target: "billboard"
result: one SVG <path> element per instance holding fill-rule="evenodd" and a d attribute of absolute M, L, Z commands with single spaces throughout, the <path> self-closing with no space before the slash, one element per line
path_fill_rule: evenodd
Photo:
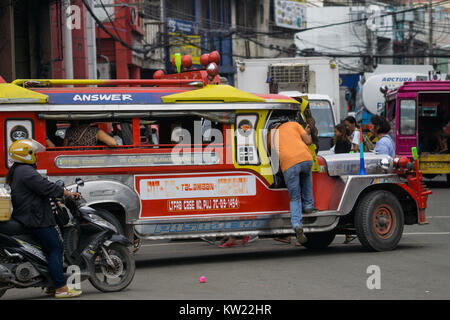
<path fill-rule="evenodd" d="M 198 23 L 173 18 L 169 18 L 168 23 L 170 62 L 174 57 L 174 53 L 179 53 L 183 56 L 188 54 L 191 55 L 193 65 L 200 65 L 200 61 L 202 41 L 201 37 L 199 34 L 199 27 Z"/>
<path fill-rule="evenodd" d="M 300 30 L 306 28 L 306 5 L 304 0 L 274 0 L 275 4 L 275 22 L 278 27 L 281 27 Z"/>

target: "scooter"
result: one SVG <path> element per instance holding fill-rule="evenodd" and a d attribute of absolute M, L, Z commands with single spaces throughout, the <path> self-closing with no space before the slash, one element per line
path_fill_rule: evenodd
<path fill-rule="evenodd" d="M 87 206 L 84 199 L 74 200 L 66 198 L 62 201 L 54 199 L 59 214 L 68 216 L 68 223 L 60 227 L 64 241 L 64 259 L 65 275 L 68 281 L 68 285 L 77 285 L 84 280 L 88 279 L 94 287 L 103 292 L 113 292 L 122 290 L 129 286 L 135 275 L 135 263 L 134 258 L 129 248 L 132 244 L 125 236 L 118 234 L 116 228 L 110 223 L 96 214 L 96 210 Z M 4 222 L 0 222 L 0 298 L 8 289 L 15 288 L 44 287 L 52 287 L 53 283 L 51 279 L 45 252 L 42 246 L 29 229 L 14 219 Z M 83 179 L 76 178 L 76 191 L 84 185 Z M 57 183 L 64 187 L 62 180 Z"/>

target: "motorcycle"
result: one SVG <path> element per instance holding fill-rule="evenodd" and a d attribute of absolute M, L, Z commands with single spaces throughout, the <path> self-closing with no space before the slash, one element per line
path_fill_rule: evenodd
<path fill-rule="evenodd" d="M 60 200 L 53 199 L 53 203 L 60 221 L 62 217 L 67 217 L 64 227 L 60 225 L 64 247 L 64 267 L 66 279 L 76 282 L 88 279 L 95 288 L 103 292 L 114 292 L 123 290 L 132 282 L 135 272 L 135 263 L 134 258 L 129 248 L 133 243 L 119 233 L 115 226 L 101 217 L 101 212 L 87 206 L 85 201 L 82 197 L 78 200 L 68 199 Z M 0 222 L 0 298 L 8 289 L 15 288 L 44 287 L 51 287 L 53 283 L 51 279 L 46 256 L 41 245 L 31 232 L 20 223 L 12 219 L 6 222 Z M 76 191 L 84 185 L 83 179 L 76 178 Z M 63 181 L 57 181 L 58 185 L 64 186 Z"/>

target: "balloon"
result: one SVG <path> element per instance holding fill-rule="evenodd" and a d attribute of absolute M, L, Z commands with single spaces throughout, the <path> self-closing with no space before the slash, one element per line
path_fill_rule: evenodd
<path fill-rule="evenodd" d="M 209 54 L 209 61 L 210 63 L 213 62 L 217 64 L 218 66 L 220 63 L 220 55 L 218 51 L 214 51 Z"/>
<path fill-rule="evenodd" d="M 161 79 L 165 74 L 163 70 L 158 70 L 154 72 L 153 77 L 155 79 Z"/>
<path fill-rule="evenodd" d="M 189 69 L 192 65 L 192 59 L 190 55 L 184 55 L 181 59 L 182 64 L 184 68 Z"/>
<path fill-rule="evenodd" d="M 209 62 L 209 54 L 205 54 L 201 55 L 200 59 L 200 63 L 204 66 L 206 66 Z"/>

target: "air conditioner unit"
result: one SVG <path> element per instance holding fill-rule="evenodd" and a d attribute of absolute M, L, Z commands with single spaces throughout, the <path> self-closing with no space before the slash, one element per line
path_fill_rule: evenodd
<path fill-rule="evenodd" d="M 269 65 L 269 76 L 273 83 L 290 83 L 307 84 L 309 77 L 309 66 L 305 64 L 284 65 L 280 64 Z"/>

